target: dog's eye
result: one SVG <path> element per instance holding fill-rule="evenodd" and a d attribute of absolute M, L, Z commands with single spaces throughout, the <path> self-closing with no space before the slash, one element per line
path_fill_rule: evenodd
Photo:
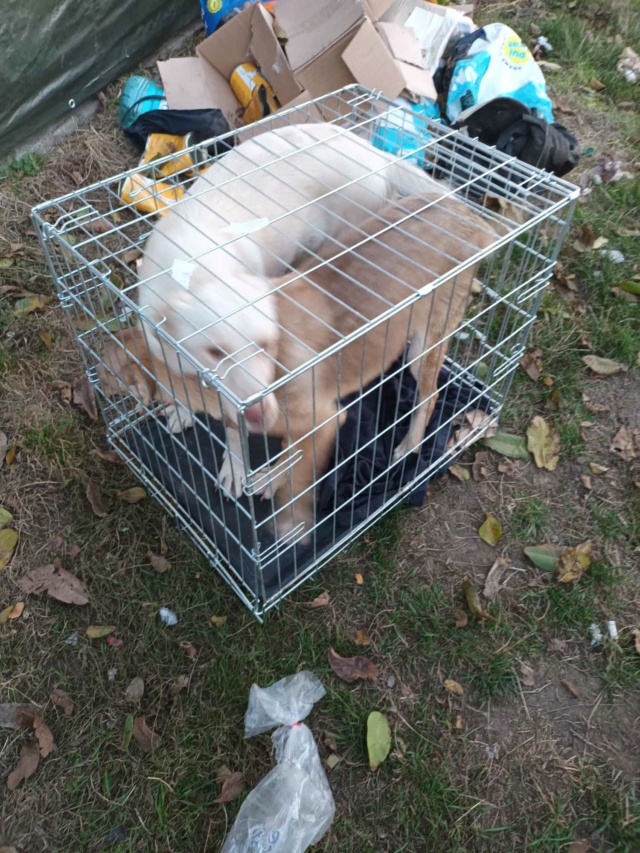
<path fill-rule="evenodd" d="M 209 346 L 211 347 L 207 347 L 207 352 L 210 357 L 215 360 L 220 360 L 224 358 L 224 354 L 222 350 L 213 346 Z"/>

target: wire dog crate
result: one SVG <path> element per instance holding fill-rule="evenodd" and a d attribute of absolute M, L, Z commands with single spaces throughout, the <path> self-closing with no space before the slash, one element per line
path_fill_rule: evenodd
<path fill-rule="evenodd" d="M 568 226 L 578 191 L 572 185 L 487 147 L 378 94 L 353 86 L 34 208 L 32 215 L 59 295 L 97 397 L 110 444 L 196 544 L 258 619 L 400 501 L 422 502 L 428 481 L 441 473 L 498 418 Z M 310 158 L 318 164 L 322 190 L 304 198 Z M 284 154 L 272 140 L 289 139 L 295 124 L 297 135 Z M 244 214 L 230 222 L 227 204 Z M 353 157 L 353 134 L 364 155 Z"/>

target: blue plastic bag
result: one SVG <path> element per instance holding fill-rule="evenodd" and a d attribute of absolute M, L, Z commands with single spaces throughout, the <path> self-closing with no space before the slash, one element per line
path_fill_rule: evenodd
<path fill-rule="evenodd" d="M 419 103 L 413 103 L 402 97 L 393 100 L 402 110 L 391 110 L 383 115 L 376 124 L 373 136 L 371 141 L 374 146 L 382 150 L 399 156 L 410 155 L 406 157 L 407 161 L 413 162 L 420 167 L 424 167 L 424 152 L 420 150 L 425 143 L 430 137 L 425 119 L 441 122 L 440 110 L 435 102 L 425 98 Z M 414 115 L 408 114 L 409 108 Z"/>
<path fill-rule="evenodd" d="M 552 103 L 548 95 L 543 74 L 528 48 L 514 31 L 504 24 L 495 23 L 484 27 L 466 38 L 470 44 L 464 56 L 455 63 L 447 95 L 446 112 L 447 119 L 452 123 L 465 111 L 498 97 L 509 97 L 519 101 L 531 109 L 537 117 L 553 123 Z"/>
<path fill-rule="evenodd" d="M 255 2 L 255 0 L 200 0 L 201 11 L 201 15 L 205 31 L 207 36 L 213 33 L 219 25 L 224 17 L 234 10 L 245 5 L 249 2 Z"/>

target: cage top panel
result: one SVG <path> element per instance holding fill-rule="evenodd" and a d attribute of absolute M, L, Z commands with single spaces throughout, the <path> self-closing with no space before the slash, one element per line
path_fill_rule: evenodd
<path fill-rule="evenodd" d="M 578 191 L 571 185 L 419 115 L 410 108 L 355 86 L 280 113 L 238 132 L 235 147 L 228 151 L 231 135 L 190 148 L 33 209 L 62 291 L 86 267 L 130 309 L 138 313 L 150 336 L 197 369 L 212 370 L 208 354 L 215 353 L 214 381 L 240 362 L 251 361 L 253 350 L 277 361 L 272 342 L 284 334 L 308 351 L 309 361 L 396 310 L 470 267 L 477 259 L 549 218 L 561 231 L 563 211 Z M 334 315 L 338 308 L 350 316 L 339 331 L 328 322 L 317 332 L 328 299 Z M 390 292 L 369 287 L 370 276 L 384 275 Z M 305 335 L 305 322 L 315 327 L 316 334 Z M 294 312 L 298 315 L 294 330 L 288 321 Z M 552 257 L 553 244 L 539 249 Z"/>

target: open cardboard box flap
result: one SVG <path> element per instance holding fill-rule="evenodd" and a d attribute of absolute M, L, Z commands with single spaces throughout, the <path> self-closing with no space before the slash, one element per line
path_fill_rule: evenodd
<path fill-rule="evenodd" d="M 413 96 L 426 96 L 436 101 L 437 95 L 431 75 L 424 69 L 398 59 L 392 53 L 391 48 L 383 39 L 369 20 L 366 19 L 342 54 L 345 63 L 358 83 L 367 88 L 379 90 L 388 98 L 393 99 L 397 97 L 405 90 Z M 412 51 L 406 52 L 409 39 L 397 39 L 399 54 L 412 56 Z"/>
<path fill-rule="evenodd" d="M 296 71 L 321 54 L 349 32 L 353 30 L 368 17 L 372 21 L 377 21 L 394 0 L 319 0 L 279 0 L 276 12 L 279 27 L 287 36 L 286 51 L 291 68 Z"/>
<path fill-rule="evenodd" d="M 158 62 L 158 66 L 169 108 L 184 109 L 220 108 L 232 127 L 238 124 L 235 120 L 239 105 L 229 84 L 229 78 L 236 67 L 244 62 L 250 62 L 257 65 L 266 79 L 270 82 L 281 105 L 285 105 L 300 94 L 302 88 L 296 81 L 274 32 L 271 15 L 258 3 L 247 8 L 206 39 L 197 47 L 197 57 L 172 59 L 164 62 Z"/>

